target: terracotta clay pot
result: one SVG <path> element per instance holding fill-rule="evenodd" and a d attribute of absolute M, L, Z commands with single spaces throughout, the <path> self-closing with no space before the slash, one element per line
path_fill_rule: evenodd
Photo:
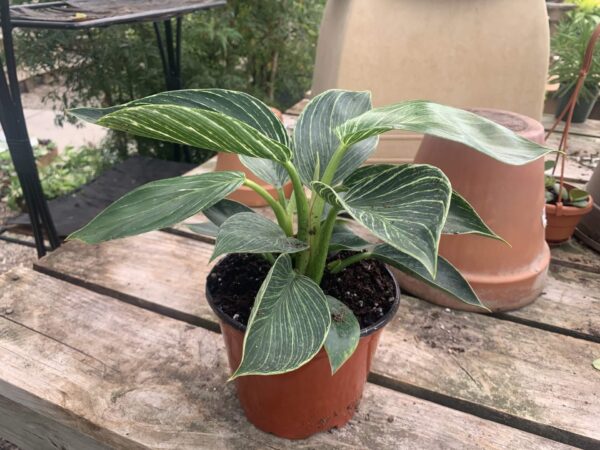
<path fill-rule="evenodd" d="M 461 144 L 426 135 L 415 158 L 415 163 L 427 163 L 439 167 L 449 178 L 454 189 L 469 201 L 492 230 L 508 242 L 510 246 L 500 241 L 474 235 L 442 235 L 439 253 L 455 266 L 470 283 L 482 301 L 493 311 L 502 311 L 515 309 L 530 303 L 541 293 L 550 258 L 549 248 L 544 239 L 544 163 L 543 158 L 521 166 L 513 166 L 504 164 Z M 539 122 L 521 115 L 497 110 L 479 109 L 473 111 L 507 127 L 524 137 L 539 143 L 544 143 L 544 128 Z M 422 284 L 398 276 L 402 288 L 434 303 L 463 310 L 483 311 L 439 293 Z"/>
<path fill-rule="evenodd" d="M 568 241 L 572 236 L 576 227 L 584 215 L 590 212 L 593 206 L 593 200 L 590 195 L 587 206 L 581 208 L 559 204 L 545 204 L 546 211 L 547 225 L 545 235 L 546 241 L 552 244 L 557 244 Z M 569 190 L 574 187 L 566 183 L 563 185 Z"/>
<path fill-rule="evenodd" d="M 376 349 L 384 326 L 394 317 L 399 305 L 399 290 L 396 284 L 396 300 L 390 311 L 376 323 L 362 330 L 357 350 L 333 376 L 328 358 L 324 348 L 308 363 L 296 370 L 285 374 L 264 376 L 243 376 L 235 379 L 239 400 L 248 420 L 261 430 L 289 439 L 304 439 L 316 433 L 345 425 L 353 416 L 360 402 Z M 219 319 L 221 331 L 224 338 L 229 363 L 232 373 L 239 365 L 242 355 L 245 326 L 234 320 L 217 308 L 207 287 L 206 296 L 211 307 Z"/>
<path fill-rule="evenodd" d="M 600 164 L 598 164 L 589 182 L 586 187 L 587 193 L 588 191 L 593 198 L 593 207 L 591 213 L 583 217 L 576 230 L 575 235 L 587 245 L 599 252 L 600 252 L 600 168 Z"/>
<path fill-rule="evenodd" d="M 259 184 L 269 192 L 275 198 L 279 197 L 276 188 L 268 184 L 256 176 L 240 162 L 238 155 L 230 153 L 226 153 L 220 152 L 217 157 L 217 161 L 215 171 L 240 171 L 246 174 L 247 178 Z M 228 196 L 228 198 L 242 203 L 250 207 L 258 207 L 267 206 L 267 202 L 253 190 L 246 186 L 242 186 Z M 284 188 L 285 195 L 289 198 L 292 192 L 292 185 L 288 183 Z M 281 120 L 283 120 L 282 112 L 275 108 L 271 108 L 274 114 Z"/>
<path fill-rule="evenodd" d="M 269 192 L 275 198 L 279 197 L 276 188 L 266 183 L 255 175 L 240 162 L 238 155 L 230 153 L 226 153 L 220 152 L 217 157 L 217 161 L 215 171 L 240 171 L 245 173 L 247 178 L 259 184 Z M 228 198 L 242 203 L 250 207 L 259 207 L 266 206 L 267 202 L 253 190 L 246 186 L 242 186 L 228 196 Z M 287 198 L 292 194 L 293 186 L 289 183 L 284 186 L 284 191 Z"/>

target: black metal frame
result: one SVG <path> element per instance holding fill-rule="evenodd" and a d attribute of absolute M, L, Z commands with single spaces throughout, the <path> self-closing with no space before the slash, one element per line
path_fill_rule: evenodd
<path fill-rule="evenodd" d="M 48 239 L 51 251 L 56 249 L 60 244 L 43 192 L 32 148 L 25 121 L 20 95 L 12 36 L 12 26 L 10 20 L 10 13 L 9 0 L 0 0 L 0 23 L 2 32 L 5 61 L 0 64 L 0 122 L 4 131 L 10 154 L 17 173 L 26 203 L 36 244 L 37 253 L 39 257 L 45 255 L 47 250 L 45 245 L 44 236 Z"/>
<path fill-rule="evenodd" d="M 225 5 L 227 0 L 215 0 L 209 4 L 154 10 L 114 17 L 87 20 L 79 22 L 62 22 L 19 19 L 11 20 L 9 0 L 0 0 L 0 21 L 6 62 L 0 61 L 0 123 L 5 134 L 10 154 L 22 188 L 35 240 L 35 245 L 39 257 L 44 256 L 48 250 L 45 244 L 45 237 L 48 241 L 50 250 L 56 249 L 60 244 L 48 206 L 44 196 L 24 116 L 20 95 L 12 35 L 13 28 L 19 27 L 45 29 L 84 29 L 136 22 L 153 21 L 156 36 L 168 90 L 177 90 L 182 88 L 181 73 L 181 50 L 182 16 L 200 9 L 206 9 Z M 182 150 L 186 161 L 190 161 L 190 152 L 188 147 L 175 146 L 175 157 L 181 160 Z M 22 241 L 2 235 L 7 230 L 3 227 L 0 231 L 0 240 L 31 245 L 29 241 Z M 64 2 L 54 2 L 27 5 L 28 8 L 42 8 L 47 6 L 64 4 Z M 164 40 L 159 25 L 161 20 L 164 27 Z M 175 16 L 175 36 L 171 20 Z"/>

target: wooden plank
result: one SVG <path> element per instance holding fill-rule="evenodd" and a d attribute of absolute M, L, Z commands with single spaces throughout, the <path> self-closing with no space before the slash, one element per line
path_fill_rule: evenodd
<path fill-rule="evenodd" d="M 591 274 L 568 267 L 557 265 L 551 265 L 543 293 L 537 301 L 519 310 L 498 314 L 497 316 L 506 319 L 535 326 L 539 328 L 550 330 L 600 343 L 600 289 L 600 275 Z"/>
<path fill-rule="evenodd" d="M 316 435 L 304 441 L 282 440 L 258 431 L 245 420 L 231 384 L 226 383 L 226 360 L 221 339 L 218 334 L 158 315 L 26 269 L 19 269 L 0 279 L 0 429 L 11 422 L 11 438 L 25 448 L 91 448 L 78 446 L 86 438 L 116 448 L 211 448 L 358 448 L 565 448 L 561 444 L 454 410 L 370 384 L 355 419 L 346 428 Z M 17 417 L 25 420 L 10 420 L 15 404 Z M 30 425 L 34 413 L 36 425 Z M 51 423 L 60 427 L 50 430 Z"/>
<path fill-rule="evenodd" d="M 600 120 L 589 119 L 583 123 L 571 123 L 570 134 L 573 135 L 587 136 L 596 137 L 600 137 Z M 549 130 L 555 122 L 555 117 L 551 114 L 544 114 L 542 122 L 546 130 Z M 561 122 L 556 129 L 556 134 L 560 134 L 564 128 L 564 122 Z"/>
<path fill-rule="evenodd" d="M 600 254 L 592 249 L 583 244 L 575 238 L 563 244 L 551 247 L 552 262 L 557 265 L 561 265 L 600 274 Z"/>
<path fill-rule="evenodd" d="M 428 345 L 418 345 L 422 368 L 431 373 L 438 373 L 438 364 L 449 355 L 454 359 L 465 359 L 466 366 L 476 366 L 478 373 L 486 382 L 480 390 L 446 391 L 441 386 L 429 384 L 430 374 L 423 374 L 423 380 L 405 378 L 402 372 L 403 364 L 397 364 L 398 370 L 391 373 L 385 362 L 375 364 L 375 373 L 395 380 L 394 388 L 413 386 L 428 392 L 433 390 L 445 398 L 461 394 L 460 401 L 455 405 L 493 418 L 567 442 L 579 444 L 600 443 L 600 431 L 592 419 L 600 416 L 600 379 L 590 363 L 600 355 L 600 344 L 593 343 L 495 318 L 472 314 L 451 313 L 454 321 L 449 327 L 460 333 L 466 327 L 473 329 L 456 349 L 443 347 L 442 353 L 445 357 L 440 360 L 440 350 Z M 36 267 L 47 273 L 65 277 L 94 289 L 119 292 L 120 297 L 143 298 L 147 305 L 161 308 L 166 304 L 184 305 L 186 314 L 199 317 L 198 324 L 215 320 L 202 300 L 205 278 L 208 268 L 202 259 L 210 245 L 170 235 L 161 238 L 154 232 L 118 243 L 108 243 L 91 247 L 71 242 L 39 261 Z M 533 321 L 548 320 L 559 304 L 562 311 L 548 326 L 589 333 L 587 323 L 597 324 L 597 297 L 578 297 L 570 295 L 574 288 L 571 281 L 555 277 L 553 283 L 563 283 L 560 288 L 554 287 L 546 299 L 543 295 L 535 306 L 549 311 L 542 317 L 528 316 Z M 404 361 L 407 353 L 412 355 L 414 342 L 419 342 L 424 328 L 437 326 L 436 317 L 443 309 L 405 297 L 396 325 L 392 326 L 385 341 L 386 352 L 396 354 L 389 361 Z M 454 390 L 469 378 L 458 364 L 454 363 L 445 375 Z M 133 279 L 127 275 L 134 265 L 137 271 L 150 274 L 143 281 L 117 284 L 113 280 Z M 173 274 L 180 273 L 181 277 L 165 276 L 158 272 L 153 259 Z M 136 253 L 136 248 L 152 249 L 152 259 L 144 252 Z M 97 257 L 103 253 L 112 255 L 109 262 Z M 73 270 L 73 261 L 88 268 Z M 189 276 L 188 263 L 195 267 L 194 276 Z M 582 277 L 592 276 L 597 284 L 597 275 L 581 272 Z M 498 392 L 505 390 L 507 395 L 503 397 Z M 550 402 L 558 396 L 560 402 Z M 171 292 L 166 298 L 162 292 Z"/>
<path fill-rule="evenodd" d="M 572 445 L 598 448 L 600 441 L 598 422 L 600 415 L 600 378 L 591 363 L 600 353 L 599 344 L 496 319 L 492 317 L 437 308 L 412 298 L 406 298 L 403 309 L 384 335 L 374 370 L 382 384 L 428 399 L 476 413 L 481 416 L 565 440 Z"/>
<path fill-rule="evenodd" d="M 57 251 L 34 263 L 36 270 L 82 285 L 101 293 L 106 293 L 131 303 L 183 320 L 212 329 L 216 329 L 212 312 L 206 303 L 199 300 L 204 298 L 205 277 L 214 264 L 207 264 L 213 248 L 211 244 L 160 232 L 153 232 L 139 236 L 92 246 L 77 242 L 68 242 Z M 521 310 L 499 315 L 503 318 L 561 332 L 595 341 L 600 340 L 600 315 L 589 312 L 599 310 L 600 294 L 600 275 L 567 268 L 555 267 L 550 272 L 544 293 L 535 303 Z M 146 255 L 151 251 L 152 257 Z"/>
<path fill-rule="evenodd" d="M 163 232 L 151 232 L 140 236 L 107 242 L 97 245 L 89 245 L 76 241 L 70 241 L 61 246 L 59 252 L 54 252 L 34 263 L 34 267 L 40 271 L 120 299 L 129 303 L 149 309 L 171 317 L 214 330 L 218 330 L 211 309 L 204 300 L 205 277 L 212 266 L 208 261 L 212 253 L 213 247 L 206 243 Z"/>

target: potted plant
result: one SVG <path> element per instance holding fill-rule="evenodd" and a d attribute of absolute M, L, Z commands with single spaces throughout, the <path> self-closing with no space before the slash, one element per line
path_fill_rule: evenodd
<path fill-rule="evenodd" d="M 582 217 L 591 211 L 593 204 L 592 197 L 584 190 L 575 187 L 567 183 L 551 174 L 546 174 L 545 179 L 546 215 L 547 220 L 546 231 L 546 240 L 550 243 L 561 243 L 570 239 Z M 546 170 L 554 169 L 555 163 L 552 161 L 546 161 Z"/>
<path fill-rule="evenodd" d="M 550 73 L 560 85 L 557 92 L 558 104 L 555 114 L 557 118 L 565 108 L 575 88 L 584 59 L 587 45 L 596 27 L 600 21 L 600 9 L 596 8 L 591 10 L 585 9 L 572 11 L 558 25 L 556 31 L 551 41 L 551 47 L 555 59 L 550 68 Z M 599 95 L 600 69 L 600 60 L 595 51 L 595 60 L 590 67 L 586 80 L 581 89 L 573 114 L 572 122 L 577 123 L 584 122 L 588 117 Z"/>
<path fill-rule="evenodd" d="M 276 199 L 241 172 L 227 171 L 167 179 L 147 184 L 124 196 L 69 238 L 94 243 L 130 236 L 173 225 L 202 210 L 213 224 L 201 226 L 217 234 L 213 258 L 224 256 L 211 272 L 207 281 L 207 299 L 220 321 L 239 398 L 249 420 L 261 429 L 284 437 L 301 438 L 348 422 L 360 399 L 381 330 L 392 319 L 399 303 L 399 292 L 384 262 L 468 303 L 485 308 L 455 268 L 436 253 L 441 233 L 476 233 L 497 239 L 466 201 L 453 191 L 447 177 L 436 167 L 416 164 L 360 166 L 375 149 L 378 135 L 391 130 L 404 130 L 435 135 L 462 142 L 507 164 L 524 164 L 550 151 L 470 112 L 424 101 L 410 101 L 372 110 L 370 93 L 333 90 L 318 95 L 305 108 L 290 140 L 281 123 L 263 103 L 244 93 L 212 89 L 161 94 L 107 110 L 79 109 L 72 113 L 85 120 L 141 136 L 247 156 L 246 166 L 273 185 L 293 184 L 293 197 Z M 243 185 L 252 188 L 268 202 L 276 216 L 277 224 L 225 197 Z M 376 237 L 372 242 L 353 233 L 341 215 L 343 211 Z"/>

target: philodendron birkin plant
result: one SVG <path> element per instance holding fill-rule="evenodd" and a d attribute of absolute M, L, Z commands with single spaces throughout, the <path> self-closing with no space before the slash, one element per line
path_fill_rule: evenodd
<path fill-rule="evenodd" d="M 242 92 L 212 89 L 167 92 L 108 109 L 79 109 L 72 111 L 76 117 L 111 128 L 150 138 L 240 155 L 242 162 L 259 177 L 279 189 L 278 199 L 239 172 L 216 172 L 172 178 L 149 183 L 125 195 L 71 237 L 91 244 L 168 227 L 202 211 L 213 223 L 196 226 L 197 231 L 216 234 L 213 259 L 226 254 L 250 254 L 268 268 L 252 306 L 243 337 L 243 355 L 230 357 L 236 363 L 231 378 L 237 380 L 238 388 L 248 380 L 276 379 L 278 383 L 262 390 L 258 384 L 252 395 L 277 396 L 275 400 L 285 406 L 266 420 L 252 416 L 247 396 L 239 395 L 250 419 L 262 428 L 289 437 L 300 437 L 347 422 L 359 400 L 368 370 L 348 375 L 350 363 L 362 337 L 358 319 L 347 303 L 326 294 L 321 287 L 324 275 L 334 276 L 355 267 L 379 267 L 360 264 L 370 260 L 386 263 L 460 300 L 485 309 L 465 279 L 437 253 L 441 234 L 473 233 L 498 239 L 463 197 L 453 191 L 448 178 L 434 166 L 414 164 L 391 165 L 379 164 L 361 167 L 375 149 L 379 135 L 393 129 L 433 135 L 460 142 L 504 163 L 520 165 L 538 158 L 551 151 L 473 113 L 425 101 L 409 101 L 373 109 L 369 92 L 330 90 L 315 97 L 305 108 L 290 139 L 283 125 L 264 103 Z M 277 222 L 225 198 L 242 185 L 252 188 L 269 203 Z M 327 394 L 345 403 L 317 413 L 323 416 L 312 419 L 303 416 L 309 408 L 294 402 L 309 399 L 315 408 L 323 408 L 323 398 L 311 395 L 323 386 L 332 391 Z M 337 389 L 351 382 L 340 377 L 357 377 L 361 382 L 359 392 L 350 401 Z M 269 425 L 282 422 L 308 424 L 311 430 L 279 430 Z M 305 373 L 311 388 L 294 389 L 294 384 L 290 373 Z M 314 380 L 315 367 L 323 367 L 322 347 L 328 356 L 327 371 Z M 348 220 L 370 232 L 371 241 L 353 232 Z M 399 299 L 395 293 L 379 316 L 385 315 Z M 294 193 L 288 200 L 283 193 L 283 186 L 291 181 Z"/>

